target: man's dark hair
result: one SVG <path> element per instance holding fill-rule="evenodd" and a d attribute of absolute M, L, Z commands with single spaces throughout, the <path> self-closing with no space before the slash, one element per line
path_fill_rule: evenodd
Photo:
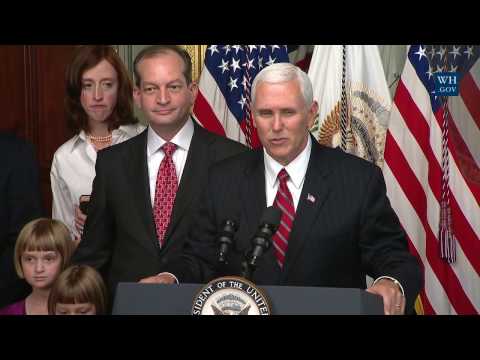
<path fill-rule="evenodd" d="M 192 61 L 190 56 L 188 52 L 180 47 L 176 45 L 153 45 L 143 49 L 135 58 L 134 63 L 134 69 L 135 85 L 140 88 L 141 78 L 138 69 L 138 65 L 143 59 L 150 58 L 154 57 L 158 55 L 162 55 L 172 53 L 176 53 L 182 60 L 184 64 L 183 74 L 186 80 L 187 85 L 191 84 L 192 80 Z"/>

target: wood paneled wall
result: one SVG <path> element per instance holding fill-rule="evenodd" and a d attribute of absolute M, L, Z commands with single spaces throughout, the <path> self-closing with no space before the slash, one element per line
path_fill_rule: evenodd
<path fill-rule="evenodd" d="M 0 116 L 0 131 L 13 131 L 20 137 L 24 138 L 34 145 L 40 168 L 41 187 L 43 202 L 46 214 L 50 216 L 51 210 L 50 167 L 53 155 L 57 148 L 72 136 L 65 123 L 63 102 L 65 89 L 64 81 L 66 66 L 70 62 L 75 46 L 65 45 L 44 46 L 40 45 L 16 45 L 14 46 L 0 46 L 0 108 L 2 112 Z"/>

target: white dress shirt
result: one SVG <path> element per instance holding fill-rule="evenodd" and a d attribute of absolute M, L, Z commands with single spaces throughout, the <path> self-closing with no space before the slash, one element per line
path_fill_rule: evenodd
<path fill-rule="evenodd" d="M 95 166 L 97 155 L 94 147 L 87 138 L 83 129 L 80 133 L 69 140 L 58 148 L 54 155 L 52 163 L 50 176 L 53 199 L 52 206 L 52 218 L 62 221 L 69 229 L 73 238 L 79 235 L 75 227 L 75 211 L 74 207 L 79 205 L 79 199 L 81 195 L 90 195 L 92 190 L 92 185 L 95 174 Z M 145 129 L 145 126 L 140 124 L 129 125 L 121 126 L 117 129 L 112 131 L 112 145 L 120 143 L 137 135 Z"/>
<path fill-rule="evenodd" d="M 147 160 L 148 166 L 151 202 L 153 208 L 155 193 L 157 176 L 160 165 L 165 155 L 161 148 L 166 142 L 163 138 L 162 138 L 150 127 L 148 127 L 147 148 Z M 177 134 L 172 138 L 170 142 L 178 146 L 173 154 L 172 158 L 176 169 L 176 173 L 179 185 L 181 180 L 194 130 L 193 120 L 189 119 L 187 121 Z"/>
<path fill-rule="evenodd" d="M 309 160 L 310 158 L 312 144 L 310 136 L 308 136 L 307 144 L 302 152 L 292 161 L 286 166 L 284 166 L 275 160 L 264 150 L 265 179 L 266 185 L 266 195 L 267 207 L 272 206 L 274 202 L 279 186 L 279 182 L 277 178 L 279 172 L 284 168 L 289 175 L 289 179 L 287 181 L 287 185 L 292 195 L 295 208 L 295 211 L 297 209 L 305 178 Z"/>

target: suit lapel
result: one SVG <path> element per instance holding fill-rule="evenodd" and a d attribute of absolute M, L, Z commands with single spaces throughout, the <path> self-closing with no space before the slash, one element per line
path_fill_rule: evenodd
<path fill-rule="evenodd" d="M 170 222 L 165 237 L 167 240 L 165 248 L 172 242 L 168 241 L 172 233 L 178 225 L 186 211 L 189 210 L 189 206 L 196 195 L 200 193 L 203 182 L 203 174 L 207 173 L 205 167 L 209 167 L 209 147 L 212 140 L 205 134 L 203 129 L 194 123 L 194 132 L 187 156 L 183 173 L 180 181 L 175 200 Z"/>
<path fill-rule="evenodd" d="M 319 220 L 319 212 L 328 197 L 329 192 L 328 173 L 325 162 L 322 162 L 322 151 L 315 139 L 312 139 L 312 149 L 304 183 L 297 208 L 294 225 L 290 236 L 289 243 L 284 266 L 284 277 L 288 274 L 290 269 L 294 269 L 299 256 L 311 229 L 319 226 L 314 226 L 314 222 Z"/>
<path fill-rule="evenodd" d="M 129 160 L 127 162 L 129 169 L 130 182 L 132 185 L 131 189 L 127 190 L 133 192 L 133 200 L 136 204 L 142 221 L 144 225 L 142 228 L 146 230 L 144 237 L 139 237 L 139 240 L 147 240 L 145 245 L 151 249 L 153 245 L 154 249 L 158 249 L 156 242 L 157 238 L 153 216 L 153 212 L 151 204 L 147 159 L 147 130 L 136 137 L 134 142 L 126 155 Z"/>
<path fill-rule="evenodd" d="M 259 225 L 260 219 L 266 206 L 265 181 L 265 176 L 263 155 L 263 151 L 258 150 L 255 154 L 252 162 L 246 167 L 245 178 L 242 185 L 243 187 L 243 198 L 244 214 L 246 214 L 248 232 L 252 232 L 252 235 Z"/>

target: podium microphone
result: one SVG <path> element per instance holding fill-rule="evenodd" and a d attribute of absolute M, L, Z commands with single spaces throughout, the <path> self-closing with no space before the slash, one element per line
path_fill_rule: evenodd
<path fill-rule="evenodd" d="M 244 271 L 244 276 L 248 279 L 250 279 L 257 264 L 257 260 L 262 256 L 264 252 L 270 248 L 271 244 L 271 238 L 278 228 L 281 218 L 282 212 L 277 208 L 273 206 L 266 208 L 261 219 L 259 228 L 252 241 L 253 248 L 247 261 Z"/>
<path fill-rule="evenodd" d="M 233 220 L 227 219 L 222 224 L 222 229 L 219 234 L 218 241 L 219 245 L 219 249 L 218 262 L 222 264 L 227 264 L 227 254 L 230 248 L 233 243 L 233 238 L 235 233 L 238 229 L 237 223 Z"/>

